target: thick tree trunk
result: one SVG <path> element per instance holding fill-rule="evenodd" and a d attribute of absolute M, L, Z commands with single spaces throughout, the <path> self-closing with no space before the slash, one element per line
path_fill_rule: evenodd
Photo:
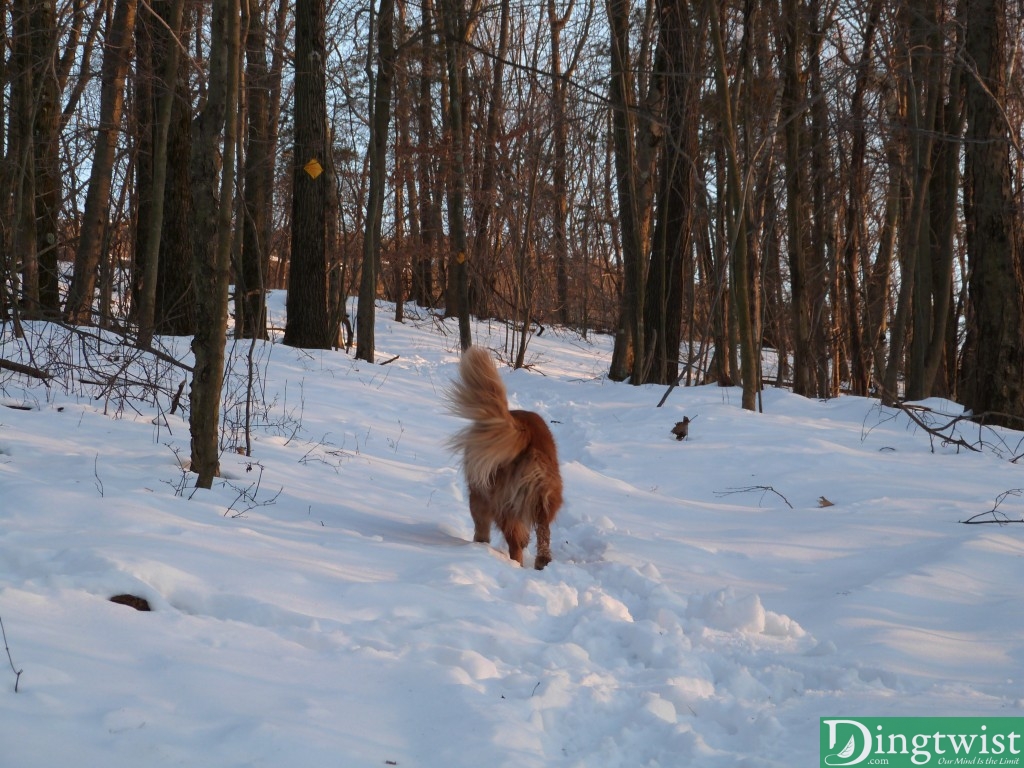
<path fill-rule="evenodd" d="M 931 0 L 918 0 L 909 8 L 910 72 L 910 86 L 907 101 L 910 108 L 911 128 L 911 157 L 914 165 L 910 171 L 913 182 L 909 231 L 903 239 L 913 251 L 907 257 L 910 268 L 904 277 L 912 280 L 913 288 L 911 304 L 912 317 L 906 376 L 906 397 L 915 401 L 931 395 L 932 383 L 927 377 L 927 353 L 935 333 L 940 338 L 945 338 L 945 316 L 939 328 L 933 325 L 934 285 L 939 276 L 933 274 L 933 247 L 932 208 L 938 202 L 933 193 L 935 186 L 936 137 L 940 129 L 942 79 L 941 38 L 939 34 L 938 4 Z"/>
<path fill-rule="evenodd" d="M 33 135 L 34 207 L 38 289 L 38 310 L 50 316 L 60 311 L 58 255 L 60 232 L 59 222 L 62 202 L 60 159 L 60 88 L 57 63 L 58 35 L 55 0 L 33 0 L 31 18 L 31 38 L 33 69 L 33 86 L 35 97 Z"/>
<path fill-rule="evenodd" d="M 962 385 L 963 403 L 976 413 L 990 413 L 986 421 L 1020 427 L 1024 412 L 1024 293 L 1019 224 L 1013 214 L 1019 209 L 1014 200 L 1011 187 L 1008 128 L 1003 111 L 1006 89 L 1007 10 L 1005 0 L 971 0 L 967 3 L 965 53 L 975 69 L 966 84 L 965 202 L 970 273 L 969 292 L 970 307 Z"/>
<path fill-rule="evenodd" d="M 330 321 L 327 286 L 326 217 L 329 206 L 329 186 L 335 182 L 329 169 L 334 165 L 325 159 L 330 149 L 327 137 L 325 62 L 326 56 L 325 30 L 326 10 L 324 0 L 297 0 L 295 7 L 295 48 L 293 190 L 291 232 L 291 254 L 287 303 L 287 321 L 284 342 L 290 346 L 329 349 L 338 336 Z"/>

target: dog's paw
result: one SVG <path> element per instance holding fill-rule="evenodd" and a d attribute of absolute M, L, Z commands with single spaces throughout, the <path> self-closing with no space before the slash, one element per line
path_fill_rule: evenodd
<path fill-rule="evenodd" d="M 536 570 L 541 570 L 553 560 L 550 556 L 538 556 L 535 558 L 535 562 L 534 566 Z"/>

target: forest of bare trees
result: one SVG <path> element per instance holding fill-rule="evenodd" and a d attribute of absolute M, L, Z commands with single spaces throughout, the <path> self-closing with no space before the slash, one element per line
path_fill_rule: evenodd
<path fill-rule="evenodd" d="M 751 410 L 766 383 L 818 398 L 847 391 L 891 401 L 939 396 L 955 399 L 992 424 L 1024 425 L 1024 4 L 997 0 L 676 0 L 380 1 L 366 5 L 338 0 L 0 0 L 4 56 L 0 62 L 0 321 L 15 334 L 28 321 L 110 330 L 146 349 L 157 334 L 193 337 L 193 463 L 216 472 L 215 419 L 203 424 L 204 398 L 217 398 L 230 310 L 236 337 L 267 338 L 266 291 L 288 288 L 286 344 L 320 349 L 356 342 L 356 356 L 373 361 L 375 298 L 411 302 L 458 319 L 461 346 L 472 344 L 470 315 L 509 323 L 510 359 L 522 366 L 529 336 L 550 324 L 615 335 L 610 378 L 633 383 L 733 383 Z M 348 295 L 359 295 L 357 317 L 344 317 Z M 779 365 L 762 372 L 766 351 Z"/>

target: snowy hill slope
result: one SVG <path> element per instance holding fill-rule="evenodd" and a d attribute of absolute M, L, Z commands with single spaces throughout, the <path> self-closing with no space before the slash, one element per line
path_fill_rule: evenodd
<path fill-rule="evenodd" d="M 1024 470 L 996 451 L 974 453 L 940 445 L 904 417 L 858 397 L 815 403 L 778 390 L 765 391 L 763 415 L 741 411 L 738 391 L 708 387 L 677 390 L 659 410 L 662 389 L 607 382 L 608 343 L 549 333 L 530 342 L 530 371 L 501 370 L 515 406 L 541 412 L 559 440 L 567 502 L 553 528 L 554 563 L 541 573 L 509 564 L 499 535 L 493 548 L 471 544 L 472 528 L 456 460 L 440 444 L 460 423 L 445 412 L 440 393 L 456 371 L 457 334 L 425 316 L 398 326 L 381 312 L 377 332 L 379 365 L 360 363 L 340 352 L 308 352 L 271 344 L 259 349 L 261 396 L 252 459 L 227 451 L 223 479 L 210 491 L 193 491 L 177 462 L 188 455 L 188 426 L 179 415 L 155 427 L 156 407 L 111 417 L 88 394 L 26 389 L 8 379 L 1 402 L 33 405 L 30 411 L 0 408 L 0 614 L 19 679 L 0 656 L 0 740 L 5 768 L 57 766 L 384 766 L 450 768 L 486 766 L 789 766 L 817 764 L 819 716 L 1023 714 L 1024 620 L 1019 595 L 1024 526 L 962 525 L 958 522 L 992 507 L 1001 492 L 1024 487 Z M 107 601 L 119 592 L 144 596 L 155 610 L 147 614 Z M 500 349 L 504 328 L 475 324 L 477 343 Z M 688 441 L 676 442 L 668 431 L 684 414 L 695 418 Z M 1010 495 L 999 510 L 1019 519 L 1024 501 Z M 1002 433 L 1009 450 L 1021 435 Z"/>

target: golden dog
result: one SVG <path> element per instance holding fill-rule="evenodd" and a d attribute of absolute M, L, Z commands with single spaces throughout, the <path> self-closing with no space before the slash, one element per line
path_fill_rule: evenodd
<path fill-rule="evenodd" d="M 447 392 L 452 412 L 472 422 L 450 439 L 450 447 L 462 453 L 462 464 L 468 487 L 470 511 L 475 525 L 474 541 L 490 543 L 492 521 L 500 529 L 508 545 L 510 558 L 523 565 L 523 550 L 529 542 L 531 528 L 536 528 L 537 550 L 534 567 L 539 570 L 551 561 L 550 526 L 562 504 L 562 485 L 555 441 L 547 423 L 536 413 L 508 408 L 505 388 L 489 352 L 484 348 L 472 347 L 465 351 L 460 363 L 460 376 Z"/>

